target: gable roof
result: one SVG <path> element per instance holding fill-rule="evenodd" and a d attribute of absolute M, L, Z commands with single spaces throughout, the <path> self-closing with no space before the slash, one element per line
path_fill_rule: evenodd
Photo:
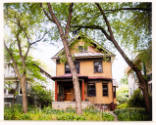
<path fill-rule="evenodd" d="M 89 56 L 90 57 L 99 56 L 103 57 L 104 55 L 104 54 L 105 52 L 105 55 L 109 57 L 115 57 L 115 54 L 114 54 L 107 49 L 105 48 L 97 42 L 92 39 L 85 34 L 83 33 L 82 33 L 78 35 L 71 40 L 68 44 L 69 47 L 74 44 L 76 40 L 80 39 L 84 39 L 84 38 L 88 39 L 89 43 L 95 46 L 99 51 L 104 53 L 96 53 L 87 52 L 79 54 L 78 53 L 73 55 L 75 56 L 75 57 L 79 55 L 80 57 L 84 56 L 82 57 L 88 57 Z M 52 59 L 56 59 L 59 58 L 59 55 L 64 52 L 64 46 L 62 49 L 55 54 L 52 58 Z"/>

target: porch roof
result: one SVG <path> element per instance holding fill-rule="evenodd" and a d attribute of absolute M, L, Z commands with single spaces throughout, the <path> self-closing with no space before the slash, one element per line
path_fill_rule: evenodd
<path fill-rule="evenodd" d="M 89 80 L 103 80 L 112 81 L 112 78 L 106 78 L 102 76 L 86 76 L 78 74 L 78 78 L 80 79 Z M 71 80 L 72 79 L 72 75 L 70 74 L 66 74 L 61 76 L 55 76 L 51 78 L 54 80 Z"/>

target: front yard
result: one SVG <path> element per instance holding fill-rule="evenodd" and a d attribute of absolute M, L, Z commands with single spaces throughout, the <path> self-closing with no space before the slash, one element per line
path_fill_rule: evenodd
<path fill-rule="evenodd" d="M 4 113 L 4 119 L 7 120 L 61 120 L 74 121 L 72 120 L 81 121 L 85 121 L 83 120 L 90 121 L 112 121 L 114 120 L 114 116 L 111 113 L 107 112 L 100 112 L 92 107 L 88 108 L 84 109 L 82 115 L 78 115 L 76 114 L 74 109 L 70 108 L 69 107 L 66 111 L 60 110 L 55 110 L 50 108 L 52 107 L 46 107 L 42 109 L 31 107 L 29 107 L 28 112 L 29 113 L 25 113 L 27 114 L 22 113 L 21 106 L 14 106 L 14 108 L 5 108 Z"/>

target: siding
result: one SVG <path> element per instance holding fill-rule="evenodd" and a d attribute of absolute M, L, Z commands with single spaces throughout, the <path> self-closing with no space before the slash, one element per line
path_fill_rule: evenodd
<path fill-rule="evenodd" d="M 85 98 L 89 100 L 91 102 L 95 104 L 109 104 L 113 102 L 113 101 L 117 102 L 115 101 L 117 100 L 113 99 L 112 84 L 110 81 L 108 84 L 108 96 L 103 96 L 103 94 L 102 89 L 103 91 L 102 86 L 102 82 L 96 82 L 96 96 L 92 97 L 88 97 L 87 94 L 87 85 L 85 85 L 85 90 L 86 90 L 85 94 Z"/>
<path fill-rule="evenodd" d="M 111 66 L 112 68 L 111 62 L 107 62 L 103 61 L 102 63 L 103 67 L 103 72 L 101 73 L 94 73 L 94 61 L 92 60 L 84 60 L 80 61 L 80 75 L 91 76 L 101 76 L 107 78 L 112 78 L 112 73 Z M 59 76 L 60 76 L 65 74 L 65 70 L 64 63 L 60 64 L 57 64 L 56 69 L 56 75 Z"/>

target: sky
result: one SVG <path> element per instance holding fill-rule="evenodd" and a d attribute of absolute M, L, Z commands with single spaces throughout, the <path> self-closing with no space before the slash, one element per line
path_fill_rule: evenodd
<path fill-rule="evenodd" d="M 39 43 L 35 48 L 37 49 L 32 49 L 30 53 L 32 53 L 30 54 L 36 58 L 34 59 L 38 59 L 46 65 L 45 67 L 44 67 L 47 72 L 54 76 L 55 75 L 56 67 L 55 63 L 52 61 L 51 57 L 53 57 L 62 47 L 62 45 L 60 44 L 57 46 L 52 45 L 47 43 L 41 43 L 43 42 Z M 128 67 L 126 63 L 119 53 L 117 52 L 113 53 L 116 55 L 115 59 L 112 65 L 112 71 L 113 79 L 115 79 L 118 83 L 119 84 L 121 78 L 123 78 L 124 74 L 126 68 Z"/>

